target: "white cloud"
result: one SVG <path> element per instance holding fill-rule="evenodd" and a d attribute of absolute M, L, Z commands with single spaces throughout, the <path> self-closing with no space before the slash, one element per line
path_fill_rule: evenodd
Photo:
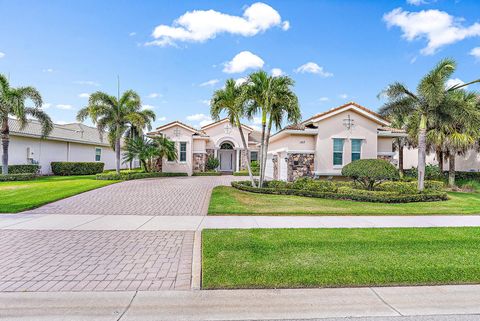
<path fill-rule="evenodd" d="M 345 94 L 341 94 L 338 96 L 342 99 L 347 99 L 348 97 L 348 95 L 344 93 Z"/>
<path fill-rule="evenodd" d="M 217 79 L 213 79 L 206 81 L 198 85 L 201 87 L 209 86 L 213 86 L 219 82 L 219 80 Z"/>
<path fill-rule="evenodd" d="M 5 53 L 1 52 L 0 53 L 0 58 L 1 58 L 5 57 Z"/>
<path fill-rule="evenodd" d="M 97 82 L 93 81 L 76 81 L 73 83 L 77 84 L 82 85 L 94 86 L 97 87 L 101 85 Z"/>
<path fill-rule="evenodd" d="M 142 105 L 142 110 L 151 110 L 155 108 L 153 105 L 143 104 Z"/>
<path fill-rule="evenodd" d="M 47 69 L 43 69 L 42 72 L 48 73 L 52 73 L 54 70 L 51 68 L 45 68 Z"/>
<path fill-rule="evenodd" d="M 249 51 L 243 51 L 234 56 L 231 61 L 225 63 L 224 67 L 223 72 L 228 73 L 240 73 L 246 71 L 247 69 L 251 69 L 262 68 L 265 62 L 258 56 L 254 54 Z"/>
<path fill-rule="evenodd" d="M 323 67 L 313 62 L 308 62 L 295 69 L 295 72 L 300 73 L 308 73 L 317 74 L 323 77 L 332 77 L 333 73 L 325 71 Z"/>
<path fill-rule="evenodd" d="M 480 47 L 476 47 L 472 49 L 469 53 L 471 55 L 478 59 L 480 59 Z"/>
<path fill-rule="evenodd" d="M 165 121 L 167 118 L 164 116 L 160 117 L 159 117 L 155 120 L 160 121 Z"/>
<path fill-rule="evenodd" d="M 419 39 L 427 39 L 427 46 L 419 51 L 424 55 L 432 55 L 439 49 L 444 46 L 457 42 L 469 37 L 480 36 L 480 23 L 475 23 L 467 27 L 461 25 L 463 18 L 454 17 L 443 11 L 435 10 L 424 10 L 416 12 L 403 11 L 400 7 L 386 14 L 383 18 L 388 27 L 397 26 L 403 31 L 402 37 L 408 41 L 413 41 Z"/>
<path fill-rule="evenodd" d="M 407 0 L 407 3 L 411 5 L 420 6 L 418 5 L 428 4 L 428 2 L 424 0 Z"/>
<path fill-rule="evenodd" d="M 288 30 L 290 26 L 288 21 L 282 21 L 280 14 L 270 6 L 264 3 L 258 2 L 244 9 L 243 16 L 236 16 L 223 13 L 213 10 L 200 10 L 188 11 L 174 21 L 172 25 L 158 25 L 154 30 L 152 35 L 155 40 L 146 43 L 146 45 L 155 45 L 160 46 L 175 45 L 176 42 L 204 42 L 208 40 L 213 39 L 219 34 L 226 33 L 250 37 L 276 26 L 280 27 L 284 30 Z"/>
<path fill-rule="evenodd" d="M 446 88 L 450 88 L 456 85 L 461 85 L 465 84 L 465 82 L 458 78 L 450 78 L 452 79 L 448 79 L 445 85 Z M 468 88 L 468 86 L 462 88 L 464 88 L 464 89 Z"/>
<path fill-rule="evenodd" d="M 53 105 L 50 103 L 43 103 L 41 109 L 44 110 L 49 108 Z"/>
<path fill-rule="evenodd" d="M 210 106 L 210 100 L 202 100 L 199 102 L 207 106 Z"/>
<path fill-rule="evenodd" d="M 61 120 L 57 120 L 59 121 L 54 121 L 55 124 L 62 125 L 68 124 L 69 122 Z"/>
<path fill-rule="evenodd" d="M 158 98 L 163 96 L 162 94 L 158 93 L 151 93 L 146 97 L 151 98 Z"/>
<path fill-rule="evenodd" d="M 236 86 L 239 86 L 245 83 L 248 80 L 244 77 L 239 77 L 241 78 L 237 78 L 235 81 Z"/>
<path fill-rule="evenodd" d="M 131 32 L 130 31 L 129 36 L 135 36 L 136 34 L 136 32 Z"/>
<path fill-rule="evenodd" d="M 327 97 L 321 97 L 318 99 L 320 102 L 324 102 L 329 101 L 329 98 Z"/>
<path fill-rule="evenodd" d="M 281 76 L 285 74 L 284 73 L 280 68 L 273 68 L 271 71 L 272 76 L 275 77 Z"/>
<path fill-rule="evenodd" d="M 90 94 L 86 93 L 81 93 L 77 96 L 80 98 L 89 98 L 90 96 Z"/>
<path fill-rule="evenodd" d="M 253 124 L 258 125 L 262 124 L 262 119 L 259 117 L 254 117 L 253 120 Z"/>
<path fill-rule="evenodd" d="M 73 106 L 68 104 L 58 104 L 57 103 L 56 108 L 63 110 L 69 110 L 73 109 Z"/>
<path fill-rule="evenodd" d="M 206 115 L 202 113 L 198 113 L 200 114 L 195 114 L 187 116 L 186 119 L 189 121 L 197 121 L 208 120 L 206 119 L 211 120 L 210 116 Z"/>

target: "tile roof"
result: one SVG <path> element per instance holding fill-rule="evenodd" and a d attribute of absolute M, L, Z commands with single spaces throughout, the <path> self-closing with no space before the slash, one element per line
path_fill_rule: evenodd
<path fill-rule="evenodd" d="M 109 146 L 107 135 L 103 135 L 103 139 L 101 139 L 97 128 L 92 127 L 79 123 L 64 124 L 66 125 L 55 124 L 51 133 L 47 137 L 47 139 L 68 141 L 86 144 Z M 21 128 L 20 121 L 15 119 L 9 118 L 8 123 L 9 121 L 10 134 L 15 136 L 41 137 L 42 133 L 42 128 L 40 123 L 35 120 L 29 120 L 24 128 Z"/>
<path fill-rule="evenodd" d="M 226 120 L 228 120 L 228 118 L 224 118 L 219 120 L 203 126 L 200 128 L 203 129 L 210 127 L 215 124 L 220 123 Z M 252 131 L 254 131 L 254 129 L 246 125 L 242 124 L 242 126 Z"/>
<path fill-rule="evenodd" d="M 394 133 L 405 133 L 407 132 L 403 129 L 401 129 L 385 126 L 381 126 L 383 127 L 379 127 L 378 130 L 383 131 L 388 131 Z"/>
<path fill-rule="evenodd" d="M 342 105 L 331 109 L 325 112 L 319 113 L 309 118 L 302 123 L 304 123 L 316 118 L 324 116 L 337 111 L 341 109 L 352 105 L 372 115 L 385 121 L 385 122 L 389 122 L 389 121 L 379 114 L 369 109 L 354 102 L 349 102 L 347 103 Z"/>
<path fill-rule="evenodd" d="M 156 128 L 156 131 L 155 131 L 151 133 L 155 133 L 159 131 L 160 131 L 165 128 L 175 124 L 178 124 L 185 127 L 189 129 L 195 133 L 199 133 L 201 132 L 197 129 L 184 123 L 177 120 L 176 120 L 169 123 L 163 125 Z M 150 132 L 149 134 L 151 134 Z"/>

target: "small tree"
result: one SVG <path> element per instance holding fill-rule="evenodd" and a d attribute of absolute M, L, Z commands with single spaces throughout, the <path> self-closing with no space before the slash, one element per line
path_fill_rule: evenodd
<path fill-rule="evenodd" d="M 218 159 L 211 156 L 210 155 L 207 159 L 206 164 L 206 170 L 208 171 L 212 171 L 219 167 L 220 163 Z"/>
<path fill-rule="evenodd" d="M 399 178 L 399 174 L 395 166 L 386 160 L 378 159 L 361 159 L 352 162 L 343 167 L 342 171 L 342 175 L 350 178 L 362 185 L 366 190 L 374 190 L 377 185 L 384 181 L 391 180 L 395 180 Z"/>

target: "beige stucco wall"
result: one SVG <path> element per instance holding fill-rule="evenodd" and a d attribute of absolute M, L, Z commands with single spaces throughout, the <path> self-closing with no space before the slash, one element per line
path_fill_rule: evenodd
<path fill-rule="evenodd" d="M 455 165 L 457 171 L 480 171 L 480 154 L 472 150 L 465 154 L 465 156 L 456 156 L 456 167 Z M 417 167 L 418 161 L 418 149 L 410 149 L 406 148 L 408 149 L 404 149 L 404 169 L 409 169 L 413 167 Z M 427 164 L 432 164 L 437 165 L 438 163 L 435 153 L 427 154 L 426 160 Z M 444 170 L 448 170 L 449 168 L 448 160 L 445 160 L 444 165 Z M 398 161 L 398 151 L 394 158 Z"/>
<path fill-rule="evenodd" d="M 102 148 L 101 161 L 105 163 L 105 169 L 115 169 L 115 153 L 111 148 L 104 146 L 99 146 L 60 141 L 53 140 L 18 136 L 11 136 L 9 150 L 9 165 L 22 164 L 27 164 L 27 147 L 33 153 L 32 158 L 40 163 L 42 174 L 51 174 L 51 168 L 50 163 L 57 161 L 86 162 L 95 162 L 95 148 L 98 147 Z M 127 168 L 126 163 L 121 166 Z"/>
<path fill-rule="evenodd" d="M 207 143 L 207 148 L 212 148 L 219 147 L 223 142 L 228 141 L 232 142 L 235 148 L 243 149 L 243 145 L 240 133 L 237 127 L 232 126 L 230 134 L 225 132 L 225 126 L 228 122 L 223 122 L 203 130 L 210 138 L 208 145 Z M 246 142 L 248 142 L 248 134 L 250 131 L 243 127 L 243 132 Z"/>
<path fill-rule="evenodd" d="M 193 141 L 192 136 L 193 132 L 186 129 L 180 126 L 176 125 L 162 131 L 162 132 L 166 137 L 175 142 L 176 148 L 177 148 L 178 158 L 176 161 L 169 161 L 166 159 L 163 160 L 162 167 L 163 172 L 179 172 L 188 173 L 188 175 L 191 175 L 193 171 L 192 160 L 193 162 Z M 186 142 L 187 152 L 186 162 L 180 162 L 180 142 Z M 176 128 L 180 131 L 178 136 L 173 133 Z"/>
<path fill-rule="evenodd" d="M 345 165 L 351 162 L 351 139 L 362 139 L 361 154 L 361 159 L 373 159 L 377 158 L 377 129 L 379 125 L 375 122 L 361 115 L 354 111 L 350 110 L 325 119 L 317 123 L 319 134 L 317 135 L 315 159 L 315 170 L 318 174 L 323 175 L 327 174 L 338 175 L 341 173 L 341 168 Z M 341 138 L 345 139 L 343 153 L 343 166 L 339 166 L 334 168 L 333 163 L 333 138 Z M 354 122 L 354 126 L 350 131 L 343 125 L 343 121 L 349 115 Z"/>
<path fill-rule="evenodd" d="M 206 153 L 206 140 L 204 139 L 193 139 L 193 153 Z"/>
<path fill-rule="evenodd" d="M 378 137 L 377 151 L 380 153 L 381 152 L 392 152 L 393 144 L 393 139 L 388 137 Z"/>
<path fill-rule="evenodd" d="M 283 135 L 279 138 L 274 140 L 269 143 L 269 152 L 274 152 L 277 150 L 287 149 L 290 151 L 312 151 L 315 149 L 315 145 L 316 137 L 313 135 L 306 135 L 288 134 L 284 134 L 286 135 L 280 134 Z"/>

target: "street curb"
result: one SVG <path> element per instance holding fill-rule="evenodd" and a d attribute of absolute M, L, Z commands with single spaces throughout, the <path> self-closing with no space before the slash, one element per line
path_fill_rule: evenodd
<path fill-rule="evenodd" d="M 192 279 L 191 286 L 192 290 L 201 290 L 201 272 L 202 266 L 201 262 L 202 250 L 201 244 L 202 240 L 201 231 L 197 230 L 194 235 L 193 251 L 192 266 Z"/>

